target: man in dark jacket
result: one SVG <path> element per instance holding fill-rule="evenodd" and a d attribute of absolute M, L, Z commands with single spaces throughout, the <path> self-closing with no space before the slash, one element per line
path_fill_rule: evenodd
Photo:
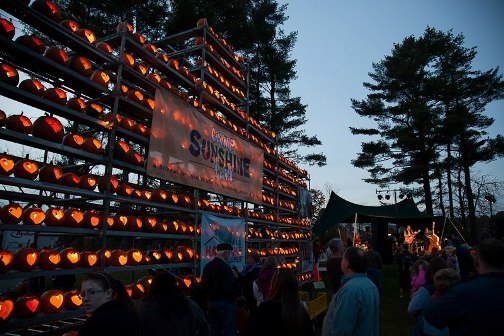
<path fill-rule="evenodd" d="M 429 301 L 423 310 L 424 317 L 429 323 L 438 328 L 449 327 L 451 336 L 474 335 L 494 335 L 498 330 L 502 330 L 502 318 L 504 314 L 504 242 L 492 238 L 484 240 L 480 243 L 475 264 L 478 276 L 474 279 L 454 287 L 435 300 Z"/>
<path fill-rule="evenodd" d="M 223 243 L 217 245 L 217 254 L 214 259 L 207 264 L 204 268 L 202 278 L 202 289 L 206 295 L 207 301 L 208 322 L 211 330 L 211 335 L 236 336 L 236 310 L 235 301 L 236 297 L 235 284 L 235 280 L 230 266 L 227 262 L 233 249 L 231 245 Z"/>

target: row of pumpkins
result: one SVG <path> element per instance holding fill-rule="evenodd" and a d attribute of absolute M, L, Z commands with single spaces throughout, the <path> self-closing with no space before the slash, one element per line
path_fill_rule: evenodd
<path fill-rule="evenodd" d="M 290 246 L 286 247 L 273 247 L 263 248 L 259 250 L 251 248 L 247 248 L 247 253 L 249 254 L 254 251 L 255 252 L 264 257 L 269 256 L 282 256 L 294 254 L 298 254 L 299 252 L 299 247 L 295 246 Z"/>
<path fill-rule="evenodd" d="M 31 271 L 37 268 L 44 270 L 52 270 L 58 268 L 70 269 L 78 267 L 87 268 L 101 266 L 101 258 L 105 257 L 105 266 L 131 266 L 155 264 L 174 264 L 192 262 L 194 257 L 199 262 L 199 254 L 195 253 L 193 249 L 187 246 L 178 246 L 174 248 L 163 248 L 151 250 L 144 253 L 138 249 L 134 248 L 127 251 L 121 249 L 105 250 L 103 254 L 100 250 L 96 252 L 87 250 L 83 251 L 79 251 L 71 247 L 68 247 L 59 252 L 51 249 L 46 249 L 38 250 L 34 248 L 28 247 L 21 248 L 14 253 L 0 249 L 0 273 L 5 273 L 12 269 L 24 272 Z"/>
<path fill-rule="evenodd" d="M 311 238 L 311 235 L 309 231 L 301 231 L 293 230 L 287 231 L 277 230 L 273 231 L 268 228 L 260 228 L 248 227 L 247 238 L 271 239 L 292 240 L 307 240 Z"/>
<path fill-rule="evenodd" d="M 14 301 L 9 298 L 0 298 L 0 323 L 4 322 L 13 317 L 20 318 L 28 318 L 35 317 L 38 313 L 49 314 L 56 314 L 64 310 L 75 310 L 81 308 L 83 301 L 80 291 L 75 289 L 65 292 L 55 289 L 44 291 L 38 298 L 36 295 L 25 295 L 20 297 Z M 141 299 L 148 291 L 152 283 L 153 278 L 150 274 L 136 281 L 125 286 L 126 291 L 133 300 Z M 188 275 L 177 279 L 176 286 L 188 288 L 191 284 L 200 282 L 200 278 Z"/>

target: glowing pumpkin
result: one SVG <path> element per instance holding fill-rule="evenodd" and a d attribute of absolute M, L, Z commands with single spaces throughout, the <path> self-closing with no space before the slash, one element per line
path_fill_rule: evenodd
<path fill-rule="evenodd" d="M 49 141 L 58 143 L 62 142 L 64 135 L 64 129 L 62 124 L 57 118 L 50 116 L 40 116 L 33 124 L 32 131 L 32 135 Z"/>
<path fill-rule="evenodd" d="M 62 141 L 63 145 L 73 148 L 77 149 L 81 149 L 81 147 L 84 142 L 84 141 L 83 137 L 79 134 L 72 133 L 64 136 Z"/>
<path fill-rule="evenodd" d="M 86 58 L 82 56 L 77 55 L 73 55 L 69 60 L 69 68 L 86 77 L 90 77 L 92 74 L 93 70 L 91 62 Z"/>
<path fill-rule="evenodd" d="M 83 221 L 84 216 L 83 212 L 78 209 L 72 208 L 68 209 L 64 211 L 65 222 L 65 226 L 68 227 L 78 227 L 80 226 L 82 221 Z"/>
<path fill-rule="evenodd" d="M 100 229 L 103 225 L 103 216 L 99 214 L 94 210 L 90 210 L 84 213 L 84 217 L 81 223 L 81 227 L 90 228 L 96 228 Z"/>
<path fill-rule="evenodd" d="M 80 258 L 80 252 L 75 249 L 71 247 L 68 247 L 61 251 L 60 254 L 61 260 L 60 264 L 62 268 L 70 269 L 75 267 L 79 264 Z"/>
<path fill-rule="evenodd" d="M 38 176 L 38 164 L 34 161 L 27 159 L 22 159 L 18 161 L 17 161 L 14 168 L 14 174 L 16 177 L 28 179 L 33 180 Z"/>
<path fill-rule="evenodd" d="M 128 264 L 133 266 L 141 264 L 143 260 L 143 256 L 142 252 L 138 249 L 133 248 L 133 249 L 128 250 Z"/>
<path fill-rule="evenodd" d="M 39 261 L 38 265 L 40 269 L 45 270 L 52 270 L 58 267 L 61 260 L 61 257 L 58 251 L 49 249 L 42 249 L 39 253 Z"/>
<path fill-rule="evenodd" d="M 96 37 L 94 33 L 91 30 L 87 29 L 79 29 L 76 34 L 88 42 L 92 44 L 93 43 L 96 41 Z"/>
<path fill-rule="evenodd" d="M 130 23 L 126 22 L 123 22 L 119 23 L 116 29 L 117 33 L 126 32 L 131 35 L 133 34 L 133 27 Z"/>
<path fill-rule="evenodd" d="M 79 291 L 78 291 L 74 289 L 64 293 L 64 308 L 68 310 L 74 310 L 80 308 L 83 302 L 81 297 Z"/>
<path fill-rule="evenodd" d="M 11 268 L 13 263 L 14 256 L 12 252 L 3 250 L 0 250 L 0 273 L 8 272 Z M 0 310 L 0 315 L 1 313 L 1 308 Z"/>
<path fill-rule="evenodd" d="M 80 178 L 79 186 L 77 187 L 84 189 L 93 191 L 96 187 L 97 183 L 97 180 L 95 176 L 91 175 L 85 175 Z"/>
<path fill-rule="evenodd" d="M 82 143 L 81 149 L 85 151 L 96 155 L 100 155 L 102 152 L 102 145 L 101 141 L 96 138 L 91 136 L 85 139 L 83 145 Z"/>
<path fill-rule="evenodd" d="M 98 257 L 96 253 L 91 251 L 82 251 L 80 254 L 80 266 L 83 267 L 89 268 L 90 267 L 94 267 L 97 263 L 99 258 Z"/>
<path fill-rule="evenodd" d="M 91 80 L 105 88 L 108 88 L 108 86 L 110 82 L 110 77 L 105 71 L 101 70 L 96 70 L 92 73 L 91 78 Z"/>
<path fill-rule="evenodd" d="M 79 186 L 80 180 L 80 176 L 75 173 L 71 172 L 66 172 L 68 173 L 64 173 L 60 182 L 63 185 L 70 187 L 76 188 Z"/>
<path fill-rule="evenodd" d="M 31 5 L 32 8 L 38 11 L 44 15 L 48 17 L 54 21 L 60 21 L 60 13 L 58 8 L 52 1 L 48 0 L 35 0 Z"/>
<path fill-rule="evenodd" d="M 0 175 L 10 175 L 13 171 L 15 164 L 14 160 L 13 160 L 8 156 L 4 155 L 0 155 Z"/>
<path fill-rule="evenodd" d="M 6 20 L 8 19 L 0 18 L 0 34 L 8 38 L 8 39 L 12 39 L 14 37 L 15 33 L 15 28 L 11 21 Z"/>
<path fill-rule="evenodd" d="M 137 32 L 133 34 L 133 39 L 138 43 L 142 45 L 145 43 L 145 37 L 141 34 Z"/>
<path fill-rule="evenodd" d="M 114 176 L 110 176 L 110 178 L 107 176 L 101 176 L 98 180 L 98 187 L 99 191 L 103 193 L 106 192 L 107 185 L 109 188 L 110 194 L 114 194 L 116 191 L 119 185 L 119 180 Z"/>
<path fill-rule="evenodd" d="M 19 82 L 19 75 L 18 71 L 14 67 L 4 63 L 0 63 L 0 80 L 14 86 L 17 86 Z"/>
<path fill-rule="evenodd" d="M 10 299 L 6 298 L 4 299 L 0 299 L 0 323 L 3 322 L 7 321 L 13 314 L 14 308 L 15 307 L 14 302 Z"/>
<path fill-rule="evenodd" d="M 142 217 L 142 227 L 144 230 L 145 231 L 150 232 L 154 232 L 158 230 L 156 228 L 157 224 L 157 220 L 155 217 L 149 216 L 145 216 L 147 217 Z"/>
<path fill-rule="evenodd" d="M 110 265 L 115 266 L 123 266 L 127 264 L 128 262 L 128 254 L 124 250 L 118 249 L 114 249 L 116 250 L 112 250 L 110 260 Z"/>
<path fill-rule="evenodd" d="M 121 196 L 128 197 L 130 197 L 131 196 L 133 192 L 133 188 L 129 185 L 126 183 L 121 183 L 118 188 L 117 190 L 117 194 Z"/>
<path fill-rule="evenodd" d="M 25 295 L 18 298 L 15 303 L 14 308 L 15 313 L 16 317 L 21 318 L 27 318 L 35 316 L 37 314 L 39 307 L 39 299 L 32 295 Z"/>
<path fill-rule="evenodd" d="M 65 222 L 65 214 L 63 210 L 59 208 L 51 207 L 50 208 L 46 210 L 46 217 L 44 221 L 44 223 L 48 226 L 54 226 L 58 227 L 60 226 L 64 226 Z"/>
<path fill-rule="evenodd" d="M 42 97 L 45 91 L 45 88 L 43 84 L 39 81 L 35 79 L 25 79 L 19 84 L 19 88 L 26 91 L 31 93 L 40 97 Z"/>
<path fill-rule="evenodd" d="M 105 42 L 101 41 L 101 42 L 96 43 L 96 47 L 104 52 L 109 55 L 112 55 L 113 50 L 109 44 Z"/>
<path fill-rule="evenodd" d="M 22 218 L 23 224 L 28 225 L 40 225 L 45 219 L 45 212 L 41 209 L 43 208 L 35 207 L 29 207 L 31 208 L 26 208 L 23 212 Z"/>
<path fill-rule="evenodd" d="M 46 164 L 40 169 L 39 176 L 39 180 L 43 182 L 52 183 L 59 183 L 61 179 L 63 176 L 63 171 L 58 167 L 51 164 Z"/>
<path fill-rule="evenodd" d="M 54 102 L 61 105 L 66 105 L 67 101 L 67 96 L 66 92 L 61 89 L 57 88 L 50 88 L 46 90 L 45 90 L 43 94 L 43 98 Z"/>
<path fill-rule="evenodd" d="M 78 23 L 72 20 L 64 20 L 60 22 L 60 25 L 66 29 L 67 29 L 72 32 L 75 33 L 79 30 L 79 26 Z"/>
<path fill-rule="evenodd" d="M 23 35 L 16 38 L 16 42 L 40 54 L 43 54 L 45 50 L 45 45 L 40 39 L 33 35 Z"/>
<path fill-rule="evenodd" d="M 14 257 L 14 266 L 17 270 L 22 271 L 29 271 L 34 269 L 38 264 L 38 252 L 36 249 L 28 247 L 24 247 L 15 252 Z"/>
<path fill-rule="evenodd" d="M 58 63 L 66 66 L 69 62 L 69 58 L 66 52 L 62 49 L 55 47 L 50 47 L 45 51 L 44 56 Z"/>
<path fill-rule="evenodd" d="M 78 112 L 83 113 L 86 111 L 86 104 L 82 98 L 76 97 L 72 97 L 74 98 L 69 99 L 67 103 L 67 107 L 73 110 Z"/>

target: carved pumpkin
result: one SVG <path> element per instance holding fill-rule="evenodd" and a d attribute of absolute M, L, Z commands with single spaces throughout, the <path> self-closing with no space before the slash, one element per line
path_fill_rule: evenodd
<path fill-rule="evenodd" d="M 28 225 L 40 225 L 44 221 L 46 216 L 44 211 L 40 208 L 36 207 L 29 207 L 31 208 L 26 208 L 23 212 L 22 218 L 23 224 Z"/>
<path fill-rule="evenodd" d="M 138 166 L 143 166 L 144 161 L 142 155 L 135 151 L 130 151 L 127 156 L 127 157 L 126 161 L 131 164 Z"/>
<path fill-rule="evenodd" d="M 113 224 L 111 228 L 115 230 L 126 230 L 128 225 L 128 217 L 123 215 L 117 215 L 113 217 Z"/>
<path fill-rule="evenodd" d="M 68 247 L 61 251 L 60 254 L 61 259 L 60 264 L 62 268 L 70 269 L 76 267 L 79 263 L 80 259 L 80 255 L 79 251 L 71 247 Z"/>
<path fill-rule="evenodd" d="M 63 175 L 62 169 L 58 167 L 51 164 L 46 164 L 40 169 L 39 176 L 39 180 L 43 182 L 52 183 L 59 183 Z"/>
<path fill-rule="evenodd" d="M 15 28 L 13 24 L 9 21 L 3 18 L 0 18 L 0 33 L 1 35 L 6 37 L 9 39 L 13 39 L 13 38 L 15 34 Z"/>
<path fill-rule="evenodd" d="M 170 221 L 166 221 L 167 227 L 167 228 L 166 232 L 170 234 L 176 234 L 178 230 L 178 221 L 174 220 L 168 220 Z"/>
<path fill-rule="evenodd" d="M 63 142 L 62 140 L 63 145 L 73 148 L 77 149 L 81 149 L 82 146 L 84 142 L 84 138 L 79 134 L 71 133 L 70 134 L 66 134 L 63 138 Z"/>
<path fill-rule="evenodd" d="M 142 47 L 150 53 L 155 55 L 156 54 L 158 49 L 155 45 L 151 44 L 146 44 Z"/>
<path fill-rule="evenodd" d="M 57 22 L 60 21 L 60 15 L 58 7 L 52 2 L 48 0 L 35 0 L 31 5 L 32 8 L 38 11 L 44 15 Z"/>
<path fill-rule="evenodd" d="M 116 29 L 117 32 L 120 33 L 125 31 L 126 32 L 131 35 L 133 34 L 133 27 L 130 23 L 126 22 L 123 22 L 119 23 Z"/>
<path fill-rule="evenodd" d="M 155 102 L 154 100 L 150 98 L 146 98 L 143 102 L 143 105 L 149 109 L 150 110 L 154 110 L 155 106 Z"/>
<path fill-rule="evenodd" d="M 143 102 L 144 98 L 143 94 L 140 91 L 136 90 L 130 90 L 128 93 L 127 98 L 131 100 L 141 104 Z"/>
<path fill-rule="evenodd" d="M 130 147 L 128 143 L 122 140 L 117 140 L 116 138 L 115 143 L 113 157 L 118 160 L 125 161 L 130 151 Z M 108 151 L 108 147 L 107 145 L 107 149 Z"/>
<path fill-rule="evenodd" d="M 138 249 L 133 248 L 128 251 L 128 264 L 133 266 L 141 264 L 143 260 L 143 256 L 142 252 Z"/>
<path fill-rule="evenodd" d="M 110 77 L 107 73 L 102 70 L 95 70 L 91 76 L 91 80 L 105 88 L 108 88 L 108 85 L 110 81 Z"/>
<path fill-rule="evenodd" d="M 50 47 L 45 51 L 44 56 L 60 64 L 67 66 L 69 62 L 69 58 L 66 52 L 62 49 L 55 47 Z"/>
<path fill-rule="evenodd" d="M 156 231 L 163 234 L 168 232 L 169 222 L 165 221 L 161 221 L 163 222 L 158 222 L 155 229 L 156 229 Z"/>
<path fill-rule="evenodd" d="M 64 135 L 64 129 L 62 124 L 57 118 L 49 116 L 41 116 L 33 123 L 32 132 L 33 136 L 41 138 L 49 141 L 58 143 L 62 142 Z"/>
<path fill-rule="evenodd" d="M 123 266 L 127 264 L 128 262 L 128 253 L 121 249 L 116 249 L 111 251 L 110 264 L 112 266 Z"/>
<path fill-rule="evenodd" d="M 35 79 L 25 79 L 19 84 L 19 88 L 26 91 L 31 93 L 40 97 L 42 97 L 45 91 L 45 88 L 43 84 L 39 81 Z"/>
<path fill-rule="evenodd" d="M 15 162 L 9 157 L 5 155 L 0 155 L 0 175 L 10 175 L 13 171 L 15 166 Z"/>
<path fill-rule="evenodd" d="M 34 269 L 38 264 L 38 252 L 35 248 L 24 247 L 15 252 L 14 257 L 14 267 L 20 271 L 29 271 Z"/>
<path fill-rule="evenodd" d="M 14 308 L 14 303 L 11 299 L 5 298 L 4 299 L 0 299 L 0 323 L 3 322 L 7 321 L 13 314 Z"/>
<path fill-rule="evenodd" d="M 142 124 L 138 123 L 137 122 L 134 126 L 133 132 L 140 135 L 145 137 L 149 137 L 150 135 L 150 131 L 148 127 Z"/>
<path fill-rule="evenodd" d="M 34 161 L 27 159 L 22 159 L 17 162 L 16 163 L 14 169 L 14 174 L 16 177 L 28 179 L 33 180 L 38 176 L 38 164 Z"/>
<path fill-rule="evenodd" d="M 141 283 L 135 283 L 125 286 L 126 289 L 128 293 L 132 300 L 137 300 L 141 298 L 145 295 L 145 289 Z"/>
<path fill-rule="evenodd" d="M 88 267 L 93 267 L 97 264 L 98 260 L 98 257 L 96 253 L 91 251 L 82 251 L 80 254 L 80 266 L 83 267 L 90 268 Z"/>
<path fill-rule="evenodd" d="M 155 202 L 164 203 L 165 203 L 168 195 L 167 194 L 164 190 L 158 189 L 156 190 L 154 190 L 151 194 L 151 200 Z"/>
<path fill-rule="evenodd" d="M 140 231 L 142 227 L 143 223 L 141 218 L 136 216 L 127 216 L 127 229 L 130 231 Z"/>
<path fill-rule="evenodd" d="M 35 316 L 39 308 L 39 300 L 37 297 L 30 295 L 25 295 L 18 298 L 15 303 L 14 308 L 16 317 L 21 318 L 27 318 Z"/>
<path fill-rule="evenodd" d="M 65 214 L 63 210 L 59 208 L 52 207 L 46 210 L 46 217 L 44 221 L 44 223 L 48 226 L 55 226 L 57 227 L 64 226 L 65 222 Z"/>
<path fill-rule="evenodd" d="M 70 187 L 76 188 L 79 186 L 80 180 L 80 176 L 72 172 L 66 172 L 68 173 L 64 173 L 60 182 L 60 184 Z"/>
<path fill-rule="evenodd" d="M 27 117 L 21 114 L 19 115 L 12 115 L 7 118 L 5 127 L 8 129 L 25 134 L 29 134 L 31 132 L 32 128 L 32 124 L 31 120 Z"/>
<path fill-rule="evenodd" d="M 81 222 L 81 227 L 90 228 L 95 228 L 100 229 L 103 225 L 103 216 L 97 213 L 93 210 L 91 210 L 84 213 L 84 217 L 82 223 Z"/>
<path fill-rule="evenodd" d="M 176 220 L 177 225 L 177 229 L 176 233 L 179 234 L 186 234 L 187 228 L 187 224 L 184 222 L 180 220 Z"/>
<path fill-rule="evenodd" d="M 101 42 L 96 43 L 96 47 L 104 52 L 109 55 L 112 55 L 113 50 L 109 44 L 105 42 L 101 41 Z"/>
<path fill-rule="evenodd" d="M 91 30 L 87 29 L 79 29 L 76 34 L 88 42 L 92 44 L 93 43 L 96 41 L 96 37 L 94 33 Z"/>
<path fill-rule="evenodd" d="M 52 87 L 46 90 L 43 94 L 43 98 L 47 99 L 61 105 L 66 105 L 67 103 L 67 96 L 66 92 L 61 89 Z"/>
<path fill-rule="evenodd" d="M 67 107 L 73 110 L 78 112 L 83 113 L 86 111 L 86 104 L 83 99 L 76 97 L 72 97 L 74 98 L 69 99 L 67 103 Z"/>
<path fill-rule="evenodd" d="M 122 117 L 119 126 L 129 131 L 133 131 L 133 130 L 135 123 L 131 118 L 127 117 Z"/>
<path fill-rule="evenodd" d="M 99 262 L 102 263 L 102 259 L 104 258 L 105 260 L 105 266 L 109 266 L 110 265 L 111 251 L 107 249 L 102 252 L 102 250 L 98 250 L 96 253 L 99 258 Z"/>
<path fill-rule="evenodd" d="M 173 205 L 177 205 L 179 200 L 179 198 L 177 194 L 172 192 L 167 191 L 167 195 L 168 195 L 167 199 L 167 203 Z"/>
<path fill-rule="evenodd" d="M 82 56 L 77 55 L 73 55 L 69 60 L 69 68 L 86 77 L 90 77 L 92 74 L 93 70 L 91 62 L 86 58 Z"/>
<path fill-rule="evenodd" d="M 43 313 L 48 314 L 54 314 L 59 312 L 63 308 L 64 298 L 63 292 L 60 290 L 47 290 L 41 295 L 40 300 L 40 307 Z"/>
<path fill-rule="evenodd" d="M 52 270 L 58 267 L 61 260 L 61 257 L 58 251 L 49 249 L 42 249 L 39 253 L 39 260 L 38 265 L 40 269 L 45 270 Z"/>
<path fill-rule="evenodd" d="M 79 291 L 74 289 L 64 293 L 64 308 L 68 310 L 74 310 L 80 308 L 83 302 Z"/>
<path fill-rule="evenodd" d="M 180 193 L 182 194 L 178 194 L 178 205 L 185 207 L 189 207 L 192 205 L 192 201 L 190 197 L 188 195 L 184 194 Z"/>
<path fill-rule="evenodd" d="M 138 71 L 140 74 L 145 76 L 146 75 L 148 71 L 148 67 L 145 64 L 141 63 L 137 63 L 136 65 L 135 63 L 134 69 Z"/>
<path fill-rule="evenodd" d="M 114 87 L 115 89 L 118 89 L 121 94 L 122 96 L 126 97 L 128 92 L 129 92 L 130 89 L 124 84 L 122 82 L 120 86 L 118 87 L 120 88 L 116 88 L 117 84 Z"/>
<path fill-rule="evenodd" d="M 78 209 L 72 208 L 68 208 L 70 209 L 65 210 L 64 214 L 65 220 L 65 226 L 68 227 L 78 227 L 80 226 L 82 221 L 83 221 L 84 216 L 83 212 Z"/>
<path fill-rule="evenodd" d="M 152 285 L 153 277 L 152 275 L 147 275 L 139 280 L 138 282 L 142 284 L 146 291 L 149 290 L 150 286 Z"/>
<path fill-rule="evenodd" d="M 157 250 L 150 250 L 148 253 L 149 258 L 150 256 L 151 262 L 151 263 L 156 264 L 161 262 L 162 258 L 163 257 L 161 252 Z"/>
<path fill-rule="evenodd" d="M 110 176 L 110 178 L 107 176 L 101 176 L 98 180 L 98 187 L 99 191 L 103 193 L 106 191 L 107 185 L 109 185 L 109 188 L 110 194 L 114 194 L 116 191 L 119 185 L 119 180 L 114 176 Z"/>
<path fill-rule="evenodd" d="M 145 37 L 141 34 L 137 32 L 133 34 L 133 39 L 138 43 L 142 45 L 145 43 Z"/>
<path fill-rule="evenodd" d="M 74 33 L 75 33 L 79 30 L 79 26 L 78 23 L 72 20 L 64 20 L 60 22 L 60 24 L 61 26 L 69 30 Z"/>
<path fill-rule="evenodd" d="M 91 136 L 85 139 L 83 145 L 82 143 L 81 149 L 85 151 L 96 155 L 100 155 L 102 152 L 102 145 L 101 141 L 96 138 Z"/>
<path fill-rule="evenodd" d="M 133 188 L 129 185 L 126 183 L 121 183 L 118 188 L 117 190 L 117 194 L 121 196 L 128 197 L 130 197 L 131 196 L 133 192 Z"/>
<path fill-rule="evenodd" d="M 144 231 L 150 232 L 154 232 L 157 231 L 157 221 L 155 217 L 150 216 L 146 216 L 146 217 L 139 218 L 141 221 L 141 226 L 138 228 L 144 228 Z"/>
<path fill-rule="evenodd" d="M 0 273 L 8 272 L 11 268 L 13 264 L 13 262 L 14 256 L 12 252 L 3 250 L 0 250 Z M 0 310 L 0 315 L 1 313 L 1 308 Z"/>
<path fill-rule="evenodd" d="M 45 50 L 45 45 L 40 39 L 33 35 L 23 35 L 16 38 L 16 42 L 40 54 L 43 54 Z"/>
<path fill-rule="evenodd" d="M 152 72 L 147 75 L 147 77 L 148 79 L 158 84 L 160 83 L 161 79 L 160 75 L 158 73 Z"/>
<path fill-rule="evenodd" d="M 0 63 L 0 80 L 14 86 L 17 86 L 19 82 L 19 75 L 18 71 L 14 67 L 4 63 Z"/>
<path fill-rule="evenodd" d="M 96 103 L 92 103 L 87 106 L 86 112 L 89 116 L 97 118 L 101 120 L 104 118 L 104 114 L 102 106 Z"/>
<path fill-rule="evenodd" d="M 159 53 L 158 54 L 156 57 L 162 61 L 162 62 L 167 63 L 169 62 L 169 58 L 167 54 L 163 52 Z"/>
<path fill-rule="evenodd" d="M 97 180 L 95 176 L 91 175 L 85 175 L 80 178 L 79 187 L 80 188 L 93 191 L 96 187 L 97 183 Z"/>

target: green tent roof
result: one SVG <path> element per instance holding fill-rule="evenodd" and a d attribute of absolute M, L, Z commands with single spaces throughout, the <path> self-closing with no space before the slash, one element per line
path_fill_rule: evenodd
<path fill-rule="evenodd" d="M 359 223 L 365 222 L 374 218 L 387 218 L 391 222 L 397 223 L 402 220 L 408 219 L 408 224 L 412 221 L 418 222 L 419 220 L 423 221 L 432 219 L 432 216 L 428 216 L 419 211 L 413 199 L 405 199 L 396 204 L 379 206 L 366 206 L 357 204 L 350 202 L 332 192 L 327 206 L 322 215 L 313 226 L 313 231 L 318 234 L 322 234 L 340 223 L 354 223 L 355 214 L 357 214 Z"/>

